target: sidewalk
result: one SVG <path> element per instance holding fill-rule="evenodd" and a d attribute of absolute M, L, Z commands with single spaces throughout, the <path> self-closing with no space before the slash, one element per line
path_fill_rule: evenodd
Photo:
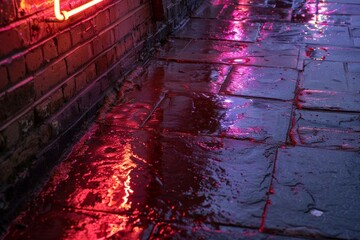
<path fill-rule="evenodd" d="M 56 170 L 38 197 L 10 228 L 6 239 L 276 239 L 360 239 L 360 0 L 303 1 L 299 0 L 209 0 L 192 17 L 187 24 L 172 35 L 168 42 L 146 66 L 139 68 L 128 77 L 121 92 L 124 101 L 118 103 L 90 129 Z"/>

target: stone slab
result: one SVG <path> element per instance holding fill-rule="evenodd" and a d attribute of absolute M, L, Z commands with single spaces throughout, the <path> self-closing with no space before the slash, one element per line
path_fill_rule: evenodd
<path fill-rule="evenodd" d="M 277 157 L 275 175 L 273 183 L 273 194 L 269 196 L 271 204 L 268 205 L 265 221 L 265 231 L 277 231 L 293 235 L 321 238 L 352 239 L 357 239 L 360 235 L 360 206 L 357 201 L 360 197 L 359 177 L 358 174 L 360 170 L 360 154 L 349 152 L 297 147 L 293 148 L 279 149 Z"/>
<path fill-rule="evenodd" d="M 214 95 L 202 93 L 194 93 L 192 94 L 170 94 L 158 108 L 145 127 L 153 129 L 163 129 L 167 131 L 206 135 L 227 137 L 272 143 L 280 143 L 285 141 L 290 120 L 291 108 L 291 103 L 267 100 L 255 99 L 247 99 L 236 97 Z"/>
<path fill-rule="evenodd" d="M 223 85 L 221 93 L 226 94 L 244 96 L 256 97 L 271 98 L 285 100 L 289 100 L 293 99 L 298 76 L 298 72 L 292 69 L 280 68 L 265 68 L 246 66 L 234 66 L 230 74 Z"/>
<path fill-rule="evenodd" d="M 291 136 L 294 144 L 298 144 L 306 146 L 335 149 L 342 149 L 354 151 L 358 151 L 360 148 L 360 115 L 356 113 L 332 112 L 318 111 L 296 110 L 291 130 Z"/>

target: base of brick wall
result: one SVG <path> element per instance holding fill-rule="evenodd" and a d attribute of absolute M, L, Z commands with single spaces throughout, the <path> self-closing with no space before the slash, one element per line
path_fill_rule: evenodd
<path fill-rule="evenodd" d="M 47 147 L 37 154 L 33 161 L 31 166 L 26 170 L 25 176 L 19 180 L 12 186 L 8 186 L 3 194 L 9 204 L 5 210 L 0 210 L 0 238 L 5 232 L 8 225 L 20 211 L 24 208 L 26 203 L 35 195 L 47 179 L 51 171 L 66 155 L 72 146 L 83 134 L 90 125 L 92 123 L 98 119 L 98 112 L 101 106 L 102 112 L 106 112 L 110 105 L 105 103 L 112 102 L 119 96 L 118 91 L 122 84 L 124 77 L 136 67 L 141 65 L 149 59 L 154 51 L 153 47 L 158 43 L 165 42 L 167 37 L 172 30 L 168 25 L 161 24 L 156 33 L 138 44 L 133 50 L 128 53 L 118 62 L 108 69 L 107 77 L 117 78 L 115 85 L 110 82 L 107 91 L 99 91 L 99 87 L 98 83 L 105 82 L 101 77 L 90 86 L 83 91 L 77 98 L 70 102 L 58 113 L 49 120 L 49 122 L 58 122 L 62 123 L 67 122 L 71 123 L 71 126 L 64 129 L 58 129 L 62 133 L 55 139 Z M 78 102 L 88 103 L 89 95 L 96 98 L 92 106 L 82 106 L 89 109 L 79 116 L 72 111 L 72 108 L 78 108 Z M 121 76 L 112 72 L 122 72 Z"/>

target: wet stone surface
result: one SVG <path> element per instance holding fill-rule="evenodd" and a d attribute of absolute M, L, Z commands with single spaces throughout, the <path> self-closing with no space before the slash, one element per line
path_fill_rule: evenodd
<path fill-rule="evenodd" d="M 9 227 L 7 239 L 222 239 L 360 239 L 359 175 L 360 154 L 360 0 L 206 0 L 184 25 L 171 34 L 165 45 L 156 44 L 154 57 L 126 76 L 114 102 L 108 112 L 101 110 L 96 122 L 55 171 L 40 193 Z M 165 1 L 171 5 L 179 1 Z"/>
<path fill-rule="evenodd" d="M 298 66 L 298 61 L 299 47 L 292 44 L 280 44 L 274 45 L 269 43 L 267 44 L 244 43 L 221 41 L 197 40 L 188 40 L 188 43 L 183 48 L 176 51 L 173 46 L 179 41 L 184 42 L 180 39 L 176 39 L 167 47 L 170 49 L 169 53 L 161 53 L 158 55 L 161 59 L 168 60 L 174 60 L 182 62 L 216 63 L 222 64 L 263 66 L 268 67 L 279 67 L 296 69 Z"/>
<path fill-rule="evenodd" d="M 184 27 L 174 33 L 174 37 L 181 38 L 204 39 L 223 40 L 234 41 L 251 42 L 255 42 L 257 38 L 260 25 L 256 23 L 244 23 L 237 21 L 216 20 L 208 19 L 191 19 Z"/>
<path fill-rule="evenodd" d="M 258 67 L 236 66 L 235 65 L 223 86 L 221 93 L 231 95 L 248 96 L 289 100 L 293 99 L 298 76 L 298 72 L 292 69 L 276 68 L 262 68 Z"/>
<path fill-rule="evenodd" d="M 162 134 L 151 131 L 124 131 L 103 127 L 94 131 L 93 135 L 82 140 L 82 144 L 57 168 L 51 180 L 30 207 L 27 212 L 20 216 L 7 239 L 17 239 L 23 236 L 39 236 L 41 229 L 48 228 L 53 239 L 62 239 L 62 235 L 75 239 L 125 235 L 130 238 L 145 235 L 154 223 L 165 221 L 185 222 L 189 225 L 197 221 L 253 227 L 260 227 L 262 211 L 267 199 L 266 194 L 270 184 L 270 178 L 275 155 L 275 149 L 269 149 L 264 145 L 228 139 Z"/>
<path fill-rule="evenodd" d="M 275 20 L 278 21 L 291 21 L 291 13 L 292 13 L 291 9 L 278 8 L 268 7 L 248 6 L 244 5 L 239 5 L 235 6 L 233 5 L 229 5 L 225 7 L 219 16 L 220 18 L 238 20 L 245 20 L 267 21 Z"/>
<path fill-rule="evenodd" d="M 353 48 L 329 46 L 322 46 L 308 45 L 305 50 L 304 55 L 306 59 L 317 60 L 324 61 L 322 60 L 341 62 L 356 62 L 356 63 L 360 62 L 360 49 L 358 48 Z"/>
<path fill-rule="evenodd" d="M 224 226 L 220 226 L 214 227 L 210 225 L 195 226 L 191 227 L 189 226 L 176 224 L 166 223 L 161 223 L 156 225 L 150 239 L 154 240 L 157 239 L 174 239 L 178 240 L 185 239 L 207 239 L 222 240 L 245 239 L 262 239 L 266 240 L 271 239 L 278 239 L 283 240 L 287 239 L 292 240 L 301 240 L 301 238 L 293 238 L 289 236 L 278 236 L 266 234 L 263 234 L 256 230 L 250 229 L 245 229 L 234 227 Z"/>
<path fill-rule="evenodd" d="M 291 131 L 294 143 L 314 147 L 320 147 L 336 149 L 351 150 L 356 151 L 360 150 L 360 115 L 356 113 L 329 112 L 325 112 L 301 110 L 297 110 L 295 113 L 294 119 Z"/>
<path fill-rule="evenodd" d="M 347 64 L 342 62 L 316 61 L 305 61 L 304 74 L 300 82 L 299 106 L 302 108 L 323 109 L 331 110 L 352 111 L 356 111 L 360 112 L 360 88 L 358 63 L 351 63 Z"/>
<path fill-rule="evenodd" d="M 268 205 L 265 222 L 265 231 L 274 232 L 278 231 L 290 234 L 317 237 L 343 239 L 357 239 L 360 235 L 360 207 L 358 203 L 360 196 L 360 192 L 358 174 L 360 170 L 360 153 L 296 147 L 295 148 L 279 149 L 276 165 L 275 176 L 273 183 L 273 188 L 274 194 L 270 195 L 271 204 Z"/>
<path fill-rule="evenodd" d="M 350 37 L 348 28 L 344 26 L 333 26 L 312 24 L 305 25 L 298 23 L 285 23 L 271 22 L 264 24 L 260 33 L 260 37 L 262 41 L 281 42 L 289 43 L 316 44 L 330 44 L 334 46 L 353 46 L 353 42 Z"/>
<path fill-rule="evenodd" d="M 151 92 L 153 88 L 163 89 L 168 91 L 179 92 L 203 92 L 218 93 L 225 79 L 230 72 L 231 66 L 227 65 L 213 64 L 198 64 L 182 63 L 159 61 L 153 62 L 146 70 L 143 77 L 142 82 L 149 90 L 144 92 Z"/>
<path fill-rule="evenodd" d="M 278 143 L 285 142 L 287 129 L 290 122 L 290 116 L 291 104 L 286 102 L 268 101 L 257 99 L 246 99 L 237 97 L 219 96 L 200 93 L 194 94 L 169 94 L 164 101 L 156 111 L 154 115 L 144 127 L 155 129 L 163 129 L 174 132 L 182 132 L 194 134 L 209 135 L 227 137 L 272 143 Z"/>

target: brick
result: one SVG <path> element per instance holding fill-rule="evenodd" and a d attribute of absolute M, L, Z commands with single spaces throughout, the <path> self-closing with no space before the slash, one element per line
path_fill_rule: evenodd
<path fill-rule="evenodd" d="M 148 32 L 148 25 L 145 21 L 145 23 L 143 23 L 136 27 L 136 28 L 133 33 L 134 38 L 134 42 L 138 42 L 144 39 L 144 37 L 145 39 Z"/>
<path fill-rule="evenodd" d="M 0 4 L 1 13 L 0 22 L 0 26 L 7 24 L 10 22 L 12 22 L 16 17 L 14 10 L 14 2 L 12 1 L 1 1 Z"/>
<path fill-rule="evenodd" d="M 95 56 L 101 53 L 102 51 L 102 44 L 100 38 L 101 37 L 96 37 L 92 42 L 93 52 Z"/>
<path fill-rule="evenodd" d="M 27 113 L 18 120 L 19 126 L 19 128 L 21 135 L 27 134 L 31 132 L 31 131 L 34 126 L 34 111 L 31 111 Z"/>
<path fill-rule="evenodd" d="M 50 61 L 58 56 L 57 48 L 53 39 L 51 39 L 44 44 L 43 48 L 44 60 L 48 62 L 50 62 Z"/>
<path fill-rule="evenodd" d="M 128 4 L 126 0 L 123 0 L 119 2 L 111 8 L 110 8 L 109 12 L 110 18 L 110 22 L 112 23 L 114 22 L 124 15 L 128 10 Z"/>
<path fill-rule="evenodd" d="M 128 34 L 130 35 L 125 36 L 125 37 L 122 41 L 117 44 L 116 48 L 117 58 L 119 59 L 123 57 L 128 51 L 134 47 L 134 43 L 133 40 L 132 35 Z"/>
<path fill-rule="evenodd" d="M 64 104 L 63 95 L 62 89 L 59 89 L 53 94 L 48 98 L 35 107 L 35 111 L 36 121 L 37 124 L 43 123 L 43 121 L 49 117 L 57 111 Z"/>
<path fill-rule="evenodd" d="M 63 96 L 65 101 L 67 101 L 71 99 L 74 95 L 76 90 L 75 78 L 73 78 L 71 79 L 64 84 L 62 88 L 63 88 Z"/>
<path fill-rule="evenodd" d="M 33 50 L 26 54 L 25 58 L 26 62 L 27 71 L 31 73 L 32 72 L 36 71 L 42 64 L 43 62 L 43 57 L 42 50 L 41 48 L 37 48 Z"/>
<path fill-rule="evenodd" d="M 112 82 L 110 78 L 104 77 L 100 80 L 101 86 L 101 88 L 102 92 L 106 92 L 112 85 Z"/>
<path fill-rule="evenodd" d="M 92 42 L 93 45 L 94 55 L 97 55 L 101 53 L 105 50 L 107 49 L 114 44 L 114 35 L 112 30 L 110 30 L 102 34 L 98 37 Z"/>
<path fill-rule="evenodd" d="M 11 83 L 16 83 L 18 82 L 25 77 L 26 71 L 25 57 L 23 56 L 20 57 L 15 59 L 8 65 L 8 67 L 9 79 Z"/>
<path fill-rule="evenodd" d="M 50 37 L 51 35 L 55 33 L 56 29 L 55 24 L 54 22 L 41 21 L 35 17 L 30 24 L 30 44 L 34 44 L 38 42 L 43 39 Z"/>
<path fill-rule="evenodd" d="M 111 50 L 107 52 L 106 57 L 107 55 L 107 61 L 109 66 L 110 66 L 116 62 L 116 48 L 115 48 L 111 49 Z"/>
<path fill-rule="evenodd" d="M 4 136 L 0 131 L 0 153 L 5 152 L 6 146 L 6 141 Z"/>
<path fill-rule="evenodd" d="M 9 125 L 3 132 L 3 134 L 5 138 L 6 144 L 6 149 L 10 149 L 19 141 L 20 137 L 20 127 L 18 122 L 16 121 Z"/>
<path fill-rule="evenodd" d="M 66 78 L 67 74 L 66 69 L 66 65 L 64 60 L 61 61 L 49 67 L 43 72 L 40 75 L 36 76 L 34 80 L 35 84 L 36 97 L 38 98 L 43 95 L 47 92 L 53 87 L 59 84 Z"/>
<path fill-rule="evenodd" d="M 99 32 L 109 25 L 110 23 L 110 15 L 108 10 L 102 12 L 95 17 L 95 21 L 96 31 Z"/>
<path fill-rule="evenodd" d="M 75 77 L 76 89 L 77 92 L 81 91 L 87 84 L 92 82 L 96 77 L 96 66 L 95 64 L 91 64 L 90 66 L 85 69 L 85 71 L 83 71 L 80 73 Z"/>
<path fill-rule="evenodd" d="M 15 29 L 11 29 L 6 31 L 0 32 L 0 43 L 7 43 L 5 44 L 0 44 L 0 56 L 5 56 L 24 46 L 23 43 L 21 35 L 21 32 L 19 32 Z"/>
<path fill-rule="evenodd" d="M 91 88 L 87 89 L 84 93 L 81 98 L 77 99 L 79 100 L 77 101 L 80 112 L 83 113 L 85 112 L 99 100 L 103 93 L 101 88 L 101 84 L 100 82 L 96 82 Z"/>
<path fill-rule="evenodd" d="M 31 80 L 31 82 L 28 82 L 21 85 L 17 88 L 1 97 L 0 100 L 0 123 L 19 111 L 20 110 L 34 101 L 34 84 Z"/>
<path fill-rule="evenodd" d="M 9 81 L 8 80 L 8 76 L 7 69 L 5 65 L 1 65 L 3 66 L 0 66 L 0 92 L 2 92 L 7 86 Z"/>
<path fill-rule="evenodd" d="M 67 57 L 66 56 L 67 69 L 69 74 L 71 74 L 77 70 L 80 67 L 86 63 L 91 59 L 93 55 L 91 45 L 90 43 L 83 46 L 78 49 L 73 53 Z"/>
<path fill-rule="evenodd" d="M 108 56 L 104 55 L 102 56 L 95 61 L 97 62 L 95 62 L 97 74 L 99 75 L 106 71 L 108 67 L 107 58 L 107 57 Z"/>
<path fill-rule="evenodd" d="M 71 48 L 71 37 L 70 32 L 66 32 L 58 36 L 57 37 L 55 42 L 57 45 L 58 53 L 61 54 L 67 51 Z"/>
<path fill-rule="evenodd" d="M 114 39 L 114 35 L 113 30 L 110 30 L 104 33 L 99 36 L 101 41 L 103 50 L 104 50 L 108 48 L 113 45 L 115 41 Z"/>
<path fill-rule="evenodd" d="M 117 80 L 119 80 L 122 75 L 123 75 L 121 69 L 122 68 L 121 63 L 116 63 L 116 65 L 112 70 L 111 69 L 107 75 L 107 77 L 110 81 L 115 82 Z"/>
<path fill-rule="evenodd" d="M 73 45 L 75 45 L 88 39 L 96 35 L 96 33 L 95 24 L 93 20 L 88 20 L 90 21 L 83 22 L 72 29 L 71 30 L 71 40 Z"/>
<path fill-rule="evenodd" d="M 116 26 L 114 28 L 115 41 L 118 41 L 122 39 L 128 34 L 129 34 L 134 26 L 132 20 L 132 18 L 128 18 L 123 21 Z"/>

